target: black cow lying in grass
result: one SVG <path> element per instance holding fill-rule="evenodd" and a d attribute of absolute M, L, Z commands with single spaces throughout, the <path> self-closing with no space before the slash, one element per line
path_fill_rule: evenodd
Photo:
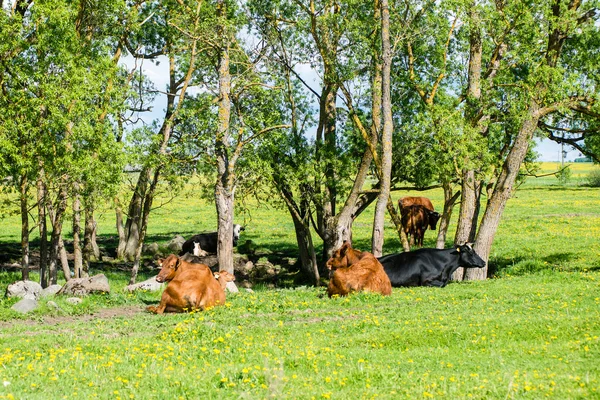
<path fill-rule="evenodd" d="M 379 260 L 391 281 L 392 286 L 396 287 L 403 286 L 428 286 L 445 287 L 451 276 L 456 269 L 460 267 L 471 268 L 482 268 L 486 265 L 483 259 L 476 254 L 469 243 L 449 249 L 435 249 L 427 248 L 380 257 Z"/>
<path fill-rule="evenodd" d="M 182 249 L 179 255 L 181 256 L 187 253 L 193 253 L 195 248 L 199 251 L 204 251 L 208 253 L 216 254 L 217 250 L 218 232 L 209 232 L 195 235 L 190 238 L 182 245 Z M 246 229 L 242 226 L 234 223 L 233 230 L 233 246 L 236 246 L 240 236 L 241 231 Z"/>

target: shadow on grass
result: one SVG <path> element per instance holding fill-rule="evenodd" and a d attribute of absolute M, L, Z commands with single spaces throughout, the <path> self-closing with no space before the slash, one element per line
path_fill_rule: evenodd
<path fill-rule="evenodd" d="M 512 258 L 495 258 L 490 260 L 488 264 L 488 277 L 499 275 L 509 274 L 515 276 L 542 272 L 552 270 L 568 263 L 576 258 L 575 253 L 565 252 L 561 253 L 556 253 L 540 258 L 520 256 Z"/>

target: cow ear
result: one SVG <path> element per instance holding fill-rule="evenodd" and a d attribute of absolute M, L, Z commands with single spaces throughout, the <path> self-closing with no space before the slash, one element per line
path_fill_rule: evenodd
<path fill-rule="evenodd" d="M 340 249 L 340 256 L 344 256 L 349 248 L 351 248 L 351 245 L 349 241 L 344 241 L 344 242 L 341 248 Z"/>

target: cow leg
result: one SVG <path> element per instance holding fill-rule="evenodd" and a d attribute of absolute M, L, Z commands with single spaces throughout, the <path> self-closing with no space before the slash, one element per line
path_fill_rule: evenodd
<path fill-rule="evenodd" d="M 446 286 L 447 282 L 448 281 L 438 280 L 433 280 L 428 282 L 424 285 L 428 286 L 441 287 L 439 288 Z"/>

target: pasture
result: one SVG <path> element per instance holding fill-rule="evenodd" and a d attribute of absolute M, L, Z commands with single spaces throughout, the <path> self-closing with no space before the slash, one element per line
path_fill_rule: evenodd
<path fill-rule="evenodd" d="M 328 299 L 324 289 L 294 285 L 292 273 L 275 283 L 275 288 L 257 284 L 253 291 L 228 296 L 226 306 L 192 314 L 153 315 L 142 311 L 147 304 L 157 304 L 161 293 L 124 293 L 129 274 L 120 264 L 95 264 L 92 273 L 105 272 L 111 283 L 111 294 L 88 296 L 80 305 L 71 305 L 58 298 L 59 311 L 44 304 L 26 318 L 9 310 L 15 299 L 0 299 L 0 399 L 97 398 L 109 399 L 264 398 L 340 399 L 353 398 L 561 399 L 600 398 L 600 189 L 582 186 L 585 177 L 594 167 L 589 164 L 573 164 L 571 180 L 562 186 L 554 176 L 528 179 L 509 202 L 489 257 L 496 277 L 480 282 L 453 283 L 444 288 L 394 288 L 391 297 L 364 294 Z M 252 239 L 266 259 L 282 263 L 294 258 L 295 240 L 293 224 L 282 207 L 264 203 L 250 203 L 246 214 L 238 213 L 236 222 L 247 225 L 239 243 Z M 176 234 L 189 235 L 215 228 L 214 205 L 198 199 L 195 186 L 190 184 L 177 199 L 152 212 L 148 239 L 163 244 Z M 9 252 L 19 248 L 19 216 L 4 215 L 0 227 L 0 245 Z M 355 221 L 354 248 L 362 249 L 369 247 L 372 207 Z M 99 214 L 100 247 L 114 243 L 114 215 L 108 207 Z M 402 247 L 388 222 L 384 253 L 396 252 Z M 0 290 L 19 278 L 19 273 L 1 271 Z M 442 202 L 441 189 L 424 192 L 439 209 Z M 433 246 L 435 236 L 428 230 L 424 246 Z M 545 163 L 539 174 L 555 169 L 556 164 Z M 139 281 L 156 272 L 145 268 Z M 418 192 L 393 193 L 395 198 Z M 454 223 L 449 230 L 448 245 L 454 232 Z"/>

